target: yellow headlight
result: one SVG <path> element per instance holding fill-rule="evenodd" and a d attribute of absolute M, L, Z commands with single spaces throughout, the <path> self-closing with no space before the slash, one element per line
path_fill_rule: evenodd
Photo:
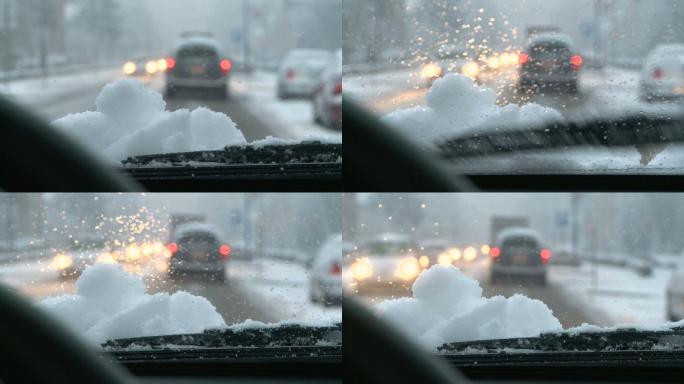
<path fill-rule="evenodd" d="M 153 253 L 154 252 L 152 244 L 145 242 L 147 243 L 143 243 L 141 247 L 141 251 L 144 256 L 151 256 Z"/>
<path fill-rule="evenodd" d="M 161 59 L 157 60 L 157 66 L 159 71 L 162 72 L 167 70 L 167 64 L 166 59 Z"/>
<path fill-rule="evenodd" d="M 152 245 L 154 254 L 157 255 L 163 254 L 165 249 L 164 244 L 160 241 L 155 241 Z"/>
<path fill-rule="evenodd" d="M 430 260 L 428 256 L 424 255 L 419 258 L 419 263 L 422 268 L 425 268 L 429 266 L 430 262 Z"/>
<path fill-rule="evenodd" d="M 480 250 L 482 254 L 488 255 L 491 249 L 491 247 L 490 246 L 485 244 L 486 245 L 482 245 Z"/>
<path fill-rule="evenodd" d="M 126 249 L 125 254 L 127 259 L 130 260 L 137 260 L 141 255 L 140 247 L 136 244 L 130 244 Z"/>
<path fill-rule="evenodd" d="M 477 250 L 473 247 L 468 247 L 464 250 L 463 254 L 464 258 L 466 261 L 470 261 L 474 260 L 477 256 Z"/>
<path fill-rule="evenodd" d="M 479 65 L 477 63 L 473 62 L 467 62 L 462 68 L 462 73 L 467 76 L 473 79 L 476 79 L 480 71 Z"/>
<path fill-rule="evenodd" d="M 123 72 L 127 75 L 131 75 L 135 73 L 137 69 L 137 65 L 134 62 L 130 61 L 128 62 L 126 62 L 123 67 Z"/>
<path fill-rule="evenodd" d="M 158 70 L 158 65 L 156 61 L 150 61 L 146 63 L 145 68 L 146 72 L 149 74 L 155 74 Z"/>
<path fill-rule="evenodd" d="M 502 62 L 498 56 L 491 56 L 487 61 L 487 65 L 492 69 L 498 69 L 502 64 Z"/>
<path fill-rule="evenodd" d="M 114 264 L 117 262 L 116 261 L 112 254 L 108 252 L 105 252 L 97 256 L 96 263 L 110 264 Z"/>
<path fill-rule="evenodd" d="M 367 279 L 371 277 L 373 273 L 373 269 L 370 260 L 366 258 L 362 258 L 357 260 L 352 264 L 351 269 L 352 274 L 355 280 L 362 280 Z"/>
<path fill-rule="evenodd" d="M 407 280 L 412 280 L 420 273 L 420 269 L 418 261 L 415 257 L 410 257 L 401 261 L 398 268 L 397 273 L 402 279 Z"/>
<path fill-rule="evenodd" d="M 429 63 L 422 68 L 421 73 L 421 77 L 425 79 L 432 79 L 441 77 L 443 72 L 442 68 L 438 65 L 434 63 Z"/>
<path fill-rule="evenodd" d="M 460 260 L 461 256 L 461 251 L 457 248 L 453 248 L 449 250 L 449 256 L 455 261 L 456 261 Z"/>
<path fill-rule="evenodd" d="M 73 258 L 69 255 L 61 253 L 56 255 L 55 255 L 52 261 L 52 265 L 55 269 L 62 270 L 63 270 L 72 266 L 73 264 Z"/>
<path fill-rule="evenodd" d="M 438 263 L 445 266 L 452 265 L 452 258 L 447 252 L 439 254 L 438 259 Z"/>

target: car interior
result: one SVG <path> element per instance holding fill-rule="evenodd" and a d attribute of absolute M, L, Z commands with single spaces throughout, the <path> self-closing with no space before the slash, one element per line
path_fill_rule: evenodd
<path fill-rule="evenodd" d="M 152 191 L 225 191 L 266 190 L 275 192 L 288 191 L 340 191 L 342 184 L 342 164 L 338 161 L 342 145 L 327 145 L 324 149 L 334 155 L 326 156 L 326 161 L 313 163 L 309 160 L 320 156 L 320 149 L 316 149 L 316 145 L 301 145 L 290 151 L 268 147 L 244 150 L 250 153 L 234 153 L 242 149 L 228 148 L 215 154 L 215 162 L 187 167 L 158 167 L 145 163 L 157 158 L 141 157 L 128 160 L 131 164 L 120 171 L 98 159 L 71 139 L 25 109 L 6 99 L 0 99 L 0 121 L 5 130 L 6 139 L 1 142 L 0 189 L 7 191 L 106 191 L 127 192 L 147 190 Z M 168 161 L 191 161 L 198 157 L 206 158 L 205 153 L 173 154 Z M 260 160 L 267 157 L 270 161 L 264 165 Z"/>

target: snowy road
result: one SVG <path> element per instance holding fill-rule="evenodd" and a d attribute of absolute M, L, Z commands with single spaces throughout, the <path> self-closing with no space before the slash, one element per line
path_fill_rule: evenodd
<path fill-rule="evenodd" d="M 167 100 L 167 109 L 172 110 L 187 108 L 207 107 L 215 111 L 225 113 L 233 119 L 249 141 L 262 139 L 268 136 L 299 140 L 310 137 L 339 138 L 342 134 L 317 125 L 313 122 L 311 101 L 305 100 L 292 100 L 282 101 L 276 98 L 276 77 L 274 73 L 258 72 L 253 74 L 235 73 L 231 79 L 231 99 L 224 101 L 207 98 L 180 98 Z M 92 73 L 58 76 L 52 78 L 21 80 L 8 83 L 0 88 L 0 95 L 6 95 L 20 102 L 39 115 L 51 121 L 72 113 L 77 113 L 95 109 L 95 99 L 106 84 L 122 77 L 119 69 L 96 71 Z M 162 94 L 164 87 L 164 76 L 147 76 L 138 78 L 150 88 Z"/>

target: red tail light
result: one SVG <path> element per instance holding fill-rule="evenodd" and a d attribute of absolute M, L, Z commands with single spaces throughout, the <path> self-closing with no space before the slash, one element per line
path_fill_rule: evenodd
<path fill-rule="evenodd" d="M 524 65 L 528 64 L 530 59 L 529 55 L 523 52 L 519 54 L 519 64 Z"/>
<path fill-rule="evenodd" d="M 232 63 L 230 60 L 226 59 L 225 59 L 220 62 L 220 67 L 223 73 L 226 74 L 232 69 Z"/>
<path fill-rule="evenodd" d="M 656 68 L 653 72 L 653 77 L 654 79 L 659 80 L 663 78 L 664 72 L 661 68 Z"/>
<path fill-rule="evenodd" d="M 341 95 L 343 93 L 342 86 L 342 82 L 339 82 L 336 86 L 334 92 L 335 95 Z"/>
<path fill-rule="evenodd" d="M 342 271 L 340 264 L 336 263 L 332 265 L 330 269 L 330 274 L 335 275 L 340 275 Z"/>
<path fill-rule="evenodd" d="M 499 257 L 501 252 L 499 248 L 498 247 L 494 247 L 490 249 L 490 255 L 494 258 L 495 258 Z"/>
<path fill-rule="evenodd" d="M 288 70 L 286 74 L 286 78 L 289 80 L 291 80 L 295 78 L 295 74 L 293 70 Z"/>
<path fill-rule="evenodd" d="M 542 263 L 547 263 L 550 259 L 552 255 L 551 251 L 548 249 L 542 249 L 540 252 L 540 256 Z"/>
<path fill-rule="evenodd" d="M 176 64 L 176 62 L 174 58 L 167 58 L 166 60 L 167 70 L 170 70 L 175 68 Z"/>
<path fill-rule="evenodd" d="M 573 70 L 579 70 L 583 63 L 583 57 L 580 55 L 573 55 L 570 61 Z"/>
<path fill-rule="evenodd" d="M 231 252 L 231 248 L 230 246 L 226 244 L 222 244 L 219 248 L 219 254 L 221 255 L 221 259 L 223 260 L 227 260 L 230 256 Z"/>
<path fill-rule="evenodd" d="M 172 254 L 177 252 L 179 247 L 178 247 L 177 243 L 173 242 L 172 242 L 168 244 L 167 243 L 167 248 Z"/>

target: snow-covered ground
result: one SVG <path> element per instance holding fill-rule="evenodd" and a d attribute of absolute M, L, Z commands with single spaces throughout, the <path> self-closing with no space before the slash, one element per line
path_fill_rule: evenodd
<path fill-rule="evenodd" d="M 291 319 L 316 321 L 323 320 L 342 321 L 342 309 L 338 306 L 328 307 L 310 302 L 309 297 L 309 271 L 300 263 L 269 259 L 252 261 L 245 261 L 233 260 L 230 265 L 229 272 L 229 279 L 233 284 L 237 284 L 244 290 L 246 294 L 255 298 L 255 302 L 272 313 L 277 310 L 280 319 L 285 320 Z"/>

